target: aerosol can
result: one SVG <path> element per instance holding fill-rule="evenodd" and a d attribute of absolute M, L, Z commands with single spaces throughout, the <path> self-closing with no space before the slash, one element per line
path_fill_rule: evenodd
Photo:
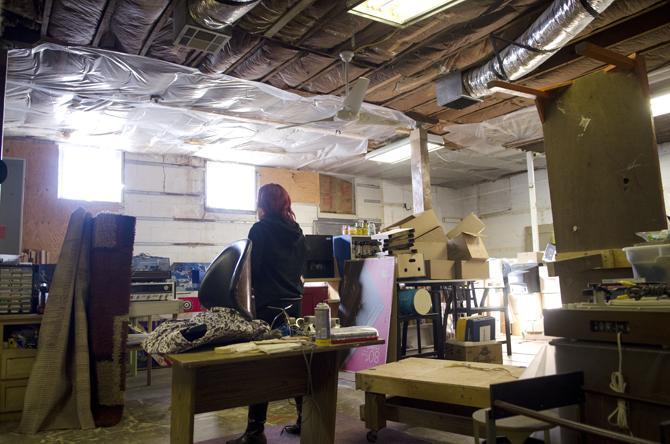
<path fill-rule="evenodd" d="M 315 310 L 315 326 L 316 330 L 315 341 L 317 345 L 329 345 L 331 342 L 331 337 L 330 330 L 331 326 L 330 315 L 330 307 L 325 303 L 321 302 L 316 305 Z"/>

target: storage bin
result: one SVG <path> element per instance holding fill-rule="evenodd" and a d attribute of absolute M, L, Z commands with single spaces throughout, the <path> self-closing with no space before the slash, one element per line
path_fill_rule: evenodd
<path fill-rule="evenodd" d="M 634 276 L 636 278 L 643 278 L 648 282 L 670 282 L 670 244 L 667 243 L 663 244 L 659 244 L 641 245 L 623 248 L 628 260 L 632 265 Z"/>

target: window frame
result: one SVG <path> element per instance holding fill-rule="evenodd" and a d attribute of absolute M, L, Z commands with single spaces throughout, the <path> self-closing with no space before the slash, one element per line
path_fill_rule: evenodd
<path fill-rule="evenodd" d="M 204 204 L 205 212 L 210 213 L 221 213 L 245 215 L 256 215 L 257 211 L 259 182 L 259 175 L 256 166 L 252 165 L 233 162 L 222 161 L 206 160 L 205 164 L 204 183 Z M 209 192 L 208 187 L 208 181 L 207 177 L 209 171 L 208 167 L 209 163 L 220 164 L 238 165 L 251 168 L 253 169 L 254 177 L 254 210 L 235 209 L 231 209 L 212 207 L 208 205 L 208 196 Z"/>

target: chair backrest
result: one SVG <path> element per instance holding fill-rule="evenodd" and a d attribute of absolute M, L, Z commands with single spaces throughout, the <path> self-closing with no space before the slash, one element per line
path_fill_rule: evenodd
<path fill-rule="evenodd" d="M 246 318 L 251 320 L 254 316 L 254 309 L 251 294 L 251 274 L 250 263 L 252 244 L 250 240 L 244 239 L 228 245 L 211 264 L 202 280 L 198 294 L 199 301 L 205 308 L 226 307 L 238 310 Z"/>
<path fill-rule="evenodd" d="M 584 399 L 583 387 L 584 377 L 583 372 L 569 373 L 531 378 L 490 385 L 491 409 L 493 416 L 497 419 L 517 415 L 517 413 L 511 413 L 495 407 L 495 401 L 504 401 L 517 406 L 539 411 L 583 403 Z"/>

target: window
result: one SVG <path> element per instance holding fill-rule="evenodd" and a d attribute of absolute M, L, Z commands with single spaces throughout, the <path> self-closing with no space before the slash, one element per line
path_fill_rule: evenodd
<path fill-rule="evenodd" d="M 121 202 L 123 186 L 122 179 L 123 155 L 121 151 L 70 145 L 59 145 L 58 183 L 58 198 L 88 201 Z"/>
<path fill-rule="evenodd" d="M 247 211 L 255 211 L 256 207 L 256 174 L 255 167 L 241 164 L 214 162 L 210 161 L 206 163 L 206 208 L 217 209 Z"/>

